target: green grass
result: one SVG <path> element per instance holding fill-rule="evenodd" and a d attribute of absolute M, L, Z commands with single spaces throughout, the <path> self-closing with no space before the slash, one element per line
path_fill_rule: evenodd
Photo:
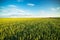
<path fill-rule="evenodd" d="M 0 40 L 60 40 L 60 18 L 0 18 Z"/>

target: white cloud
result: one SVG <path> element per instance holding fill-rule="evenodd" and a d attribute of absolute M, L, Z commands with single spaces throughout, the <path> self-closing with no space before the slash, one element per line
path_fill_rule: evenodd
<path fill-rule="evenodd" d="M 34 12 L 31 12 L 27 10 L 28 11 L 20 9 L 16 6 L 14 5 L 9 5 L 5 7 L 2 7 L 0 14 L 0 17 L 15 17 L 13 18 L 20 17 L 60 17 L 60 7 L 55 8 L 51 8 L 51 10 L 49 12 L 44 10 L 40 10 L 39 12 L 35 14 Z"/>
<path fill-rule="evenodd" d="M 56 11 L 56 8 L 51 8 L 52 11 Z"/>
<path fill-rule="evenodd" d="M 13 5 L 8 5 L 8 7 L 12 7 L 13 8 L 17 6 Z"/>
<path fill-rule="evenodd" d="M 19 9 L 14 5 L 8 5 L 8 6 L 2 9 L 1 11 L 1 15 L 0 16 L 4 17 L 8 16 L 9 17 L 15 15 L 13 16 L 18 16 L 19 15 L 20 16 L 26 14 L 24 12 L 26 11 Z"/>
<path fill-rule="evenodd" d="M 57 7 L 57 10 L 60 10 L 60 7 Z"/>
<path fill-rule="evenodd" d="M 23 17 L 32 16 L 32 14 L 27 12 L 27 11 L 20 9 L 16 6 L 14 5 L 8 5 L 7 7 L 3 8 L 2 8 L 1 12 L 0 17 Z"/>
<path fill-rule="evenodd" d="M 26 4 L 29 6 L 35 6 L 35 4 L 31 3 Z"/>
<path fill-rule="evenodd" d="M 44 17 L 60 17 L 60 8 L 58 7 L 56 8 L 51 8 L 51 10 L 49 9 L 51 11 L 40 10 L 38 14 L 37 15 L 37 16 Z"/>
<path fill-rule="evenodd" d="M 60 7 L 54 7 L 56 8 L 51 8 L 53 9 L 49 12 L 52 14 L 55 16 L 56 16 L 60 17 Z"/>
<path fill-rule="evenodd" d="M 46 12 L 43 10 L 40 11 L 41 14 L 45 14 Z"/>
<path fill-rule="evenodd" d="M 51 8 L 51 11 L 59 11 L 60 9 L 60 7 L 55 7 L 57 8 Z"/>

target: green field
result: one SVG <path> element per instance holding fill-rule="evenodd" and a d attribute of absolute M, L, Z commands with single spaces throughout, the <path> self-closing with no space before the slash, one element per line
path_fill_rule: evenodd
<path fill-rule="evenodd" d="M 0 18 L 0 40 L 60 40 L 60 18 Z"/>

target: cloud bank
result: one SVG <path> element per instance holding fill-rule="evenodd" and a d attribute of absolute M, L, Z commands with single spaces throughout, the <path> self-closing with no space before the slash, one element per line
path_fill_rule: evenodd
<path fill-rule="evenodd" d="M 9 5 L 5 7 L 1 7 L 0 12 L 0 18 L 3 17 L 3 18 L 6 17 L 16 17 L 14 18 L 19 17 L 17 18 L 22 17 L 60 17 L 60 7 L 52 8 L 51 7 L 49 12 L 44 10 L 40 10 L 38 13 L 34 14 L 34 12 L 31 13 L 27 11 L 21 9 L 14 5 Z M 27 4 L 30 6 L 36 6 L 33 4 Z"/>
<path fill-rule="evenodd" d="M 6 7 L 2 7 L 1 11 L 0 14 L 1 12 L 0 17 L 22 17 L 26 16 L 30 16 L 32 15 L 23 10 L 18 8 L 14 5 L 9 5 Z"/>

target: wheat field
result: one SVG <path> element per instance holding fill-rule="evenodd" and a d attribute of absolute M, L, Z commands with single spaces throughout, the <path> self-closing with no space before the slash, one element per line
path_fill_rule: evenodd
<path fill-rule="evenodd" d="M 0 18 L 0 40 L 60 40 L 60 18 Z"/>

